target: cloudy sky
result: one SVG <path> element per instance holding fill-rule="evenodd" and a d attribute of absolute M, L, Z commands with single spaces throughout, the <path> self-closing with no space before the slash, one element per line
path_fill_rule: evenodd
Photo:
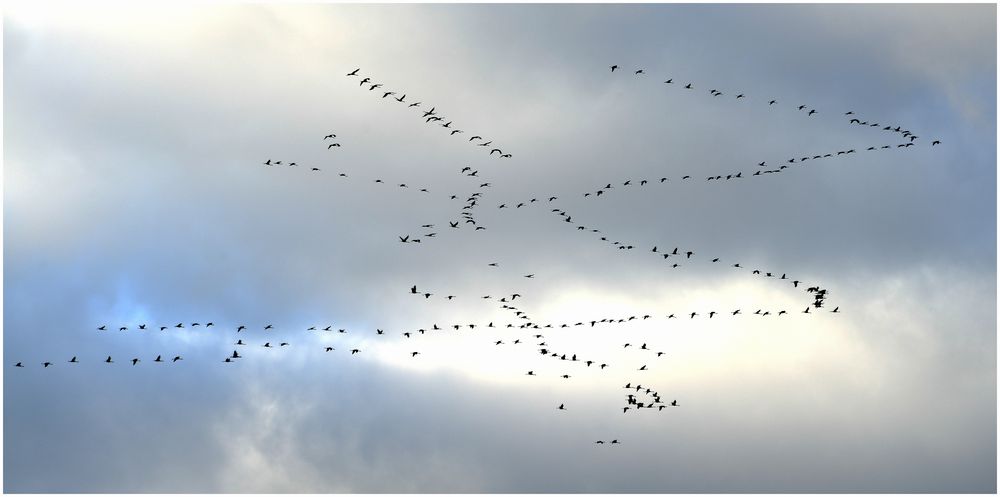
<path fill-rule="evenodd" d="M 47 6 L 28 3 L 5 8 L 3 24 L 4 149 L 3 486 L 13 492 L 996 492 L 996 5 L 232 5 L 209 7 Z M 678 407 L 625 412 L 627 383 L 649 386 Z M 805 315 L 812 296 L 784 281 L 750 273 L 756 268 L 828 289 L 827 305 Z M 553 349 L 610 365 L 604 370 L 539 354 L 535 333 Z M 449 228 L 472 193 L 481 192 L 472 223 Z M 571 326 L 577 322 L 651 314 L 627 324 Z M 518 319 L 497 300 L 514 294 L 529 320 Z M 432 106 L 460 135 L 420 118 Z M 799 157 L 834 155 L 755 177 Z M 651 247 L 694 251 L 664 261 Z M 900 126 L 920 138 L 910 140 L 881 126 Z M 555 328 L 505 328 L 528 321 Z M 850 124 L 848 113 L 880 127 Z M 412 284 L 434 296 L 411 296 Z M 364 76 L 384 88 L 358 86 Z M 236 347 L 244 358 L 223 363 Z M 155 356 L 184 359 L 157 365 Z"/>

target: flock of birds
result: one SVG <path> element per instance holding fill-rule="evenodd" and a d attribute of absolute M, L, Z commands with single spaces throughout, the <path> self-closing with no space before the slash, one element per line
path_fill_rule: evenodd
<path fill-rule="evenodd" d="M 592 235 L 594 239 L 621 253 L 641 253 L 663 262 L 667 268 L 676 269 L 700 263 L 730 267 L 761 278 L 782 282 L 808 294 L 808 303 L 796 309 L 691 309 L 670 313 L 641 312 L 626 316 L 587 317 L 568 322 L 553 323 L 536 320 L 514 302 L 524 302 L 522 292 L 499 292 L 472 297 L 411 285 L 407 292 L 415 298 L 427 300 L 433 297 L 450 302 L 491 301 L 512 318 L 506 322 L 439 323 L 397 332 L 402 338 L 415 346 L 407 353 L 414 361 L 422 354 L 417 345 L 421 336 L 464 330 L 495 333 L 489 338 L 495 346 L 533 346 L 541 356 L 567 365 L 575 363 L 600 371 L 619 367 L 601 359 L 584 357 L 563 344 L 555 347 L 540 330 L 581 327 L 618 326 L 676 319 L 735 319 L 745 315 L 760 318 L 815 314 L 819 312 L 840 313 L 839 307 L 826 311 L 828 290 L 817 284 L 804 282 L 781 271 L 757 268 L 709 255 L 703 255 L 701 250 L 662 242 L 645 244 L 614 239 L 603 230 L 581 221 L 558 204 L 567 195 L 550 193 L 519 201 L 497 202 L 497 209 L 510 211 L 547 205 L 551 213 L 560 218 L 559 224 Z M 727 182 L 776 174 L 823 159 L 847 158 L 856 154 L 894 149 L 905 150 L 917 145 L 919 137 L 903 126 L 859 118 L 852 110 L 841 113 L 849 125 L 866 127 L 898 135 L 902 143 L 886 143 L 786 158 L 771 165 L 766 159 L 755 163 L 750 170 L 743 169 L 696 175 L 706 181 Z M 494 184 L 471 166 L 464 166 L 457 173 L 471 180 L 474 191 L 465 195 L 450 194 L 447 199 L 461 203 L 453 218 L 441 223 L 423 223 L 414 232 L 397 235 L 400 244 L 418 244 L 439 238 L 441 234 L 468 226 L 475 232 L 487 230 L 474 215 Z M 346 74 L 348 78 L 359 78 L 361 87 L 383 99 L 391 98 L 406 108 L 415 108 L 426 125 L 437 125 L 450 135 L 471 135 L 466 141 L 489 152 L 489 157 L 508 158 L 513 156 L 481 135 L 468 133 L 438 111 L 436 106 L 428 106 L 400 90 L 388 90 L 357 69 Z M 234 330 L 233 351 L 217 359 L 224 363 L 235 363 L 244 358 L 240 351 L 252 346 L 257 349 L 283 349 L 291 346 L 292 338 L 274 339 L 275 327 L 271 323 L 260 327 L 265 337 L 244 340 L 243 333 L 250 330 L 244 323 L 226 327 Z M 655 185 L 684 184 L 697 177 L 694 172 L 678 176 L 618 180 L 569 197 L 595 199 L 612 193 Z M 627 392 L 622 412 L 649 410 L 661 412 L 679 405 L 677 400 L 666 401 L 652 387 L 630 382 L 623 386 Z M 387 334 L 383 329 L 361 332 L 331 325 L 316 325 L 304 329 L 308 333 L 345 335 L 363 333 L 379 337 Z M 627 342 L 622 345 L 623 351 L 630 348 L 648 354 L 640 368 L 618 368 L 638 372 L 649 371 L 649 362 L 667 356 L 666 352 Z M 376 177 L 367 179 L 374 183 L 431 195 L 430 188 Z M 117 331 L 169 331 L 186 327 L 180 322 L 171 326 L 119 325 Z M 338 347 L 328 343 L 316 345 L 314 340 L 311 344 L 326 353 L 342 350 L 353 356 L 363 352 L 359 346 Z M 267 167 L 297 168 L 301 165 L 297 161 L 269 158 L 262 162 Z M 667 78 L 663 84 L 690 92 L 705 91 L 691 83 Z M 323 144 L 328 151 L 343 146 L 334 132 L 322 137 Z M 176 364 L 184 359 L 180 355 L 157 355 L 148 362 Z M 821 113 L 808 105 L 794 105 L 794 109 L 809 118 Z M 187 328 L 220 328 L 213 322 L 192 322 Z M 753 99 L 742 92 L 732 92 L 733 101 L 745 102 Z M 761 99 L 770 108 L 781 107 L 777 98 Z M 708 92 L 712 99 L 729 94 L 711 87 Z M 301 167 L 317 174 L 325 171 L 318 164 Z M 136 368 L 143 358 L 133 357 L 122 362 Z M 631 74 L 640 78 L 647 75 L 645 69 L 633 69 Z M 502 330 L 524 330 L 526 334 L 514 337 Z M 93 361 L 117 365 L 111 356 Z M 610 65 L 611 73 L 627 73 L 617 65 Z M 99 332 L 113 332 L 114 327 L 97 326 Z M 353 178 L 341 170 L 336 177 L 348 180 Z M 74 365 L 82 362 L 75 355 L 66 362 Z M 40 363 L 43 368 L 53 367 L 55 363 L 49 360 Z M 558 376 L 570 380 L 572 371 L 567 370 Z M 499 262 L 488 262 L 487 267 L 499 270 Z M 525 279 L 535 280 L 536 273 L 522 274 Z M 568 410 L 564 402 L 555 407 L 562 412 Z M 619 439 L 609 439 L 608 445 L 619 445 Z M 538 376 L 533 369 L 522 374 L 528 376 Z M 930 146 L 940 145 L 940 140 L 932 140 Z M 605 440 L 596 440 L 595 444 L 605 445 Z M 448 226 L 444 231 L 437 231 L 438 226 Z M 21 361 L 15 367 L 25 367 Z"/>

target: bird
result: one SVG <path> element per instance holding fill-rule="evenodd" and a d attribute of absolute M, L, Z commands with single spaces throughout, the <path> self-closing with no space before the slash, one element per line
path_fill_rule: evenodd
<path fill-rule="evenodd" d="M 356 76 L 360 68 L 358 68 L 353 71 L 347 74 L 347 76 Z"/>
<path fill-rule="evenodd" d="M 132 361 L 132 365 L 135 366 L 139 361 L 140 363 L 140 359 L 137 358 L 133 358 Z"/>
<path fill-rule="evenodd" d="M 616 65 L 611 65 L 610 68 L 612 73 L 619 67 Z"/>
<path fill-rule="evenodd" d="M 108 356 L 106 360 L 103 362 L 108 363 L 113 363 L 112 357 L 110 356 Z"/>
<path fill-rule="evenodd" d="M 175 356 L 172 360 L 172 362 L 176 362 L 183 359 L 181 356 Z"/>
<path fill-rule="evenodd" d="M 17 362 L 14 366 L 15 367 L 22 367 L 22 368 L 24 367 L 21 362 Z"/>
<path fill-rule="evenodd" d="M 564 404 L 560 404 L 557 409 L 560 410 L 566 410 L 566 407 L 565 409 Z"/>
<path fill-rule="evenodd" d="M 78 363 L 77 358 L 78 357 L 74 356 L 67 362 L 74 363 Z"/>

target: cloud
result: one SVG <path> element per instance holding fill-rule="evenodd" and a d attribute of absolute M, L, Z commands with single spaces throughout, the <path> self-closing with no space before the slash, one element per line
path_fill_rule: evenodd
<path fill-rule="evenodd" d="M 4 20 L 5 70 L 5 489 L 14 492 L 817 492 L 996 492 L 995 6 L 310 5 L 132 9 L 13 10 Z M 425 109 L 433 106 L 467 134 L 452 137 L 343 75 L 356 68 Z M 756 172 L 757 164 L 849 148 L 859 153 L 812 162 L 766 178 L 706 182 L 706 175 Z M 625 382 L 647 383 L 681 406 L 658 412 L 622 413 Z M 841 313 L 800 314 L 811 298 L 784 281 L 749 275 L 753 267 L 824 286 Z M 914 130 L 923 145 L 896 151 L 899 135 L 843 123 L 845 111 Z M 557 349 L 610 364 L 605 372 L 537 354 L 534 333 Z M 507 330 L 514 318 L 495 301 L 516 292 L 518 308 L 553 328 Z M 486 231 L 449 228 L 469 193 L 484 192 L 473 214 Z M 649 313 L 639 324 L 558 328 L 558 324 Z M 494 140 L 512 159 L 497 160 L 464 138 L 474 133 Z M 650 248 L 694 250 L 672 270 Z M 622 345 L 625 341 L 667 352 L 656 361 Z M 344 147 L 326 151 L 322 137 L 333 131 Z M 757 308 L 789 311 L 788 317 L 754 317 Z M 264 167 L 266 159 L 299 162 L 300 168 Z M 157 354 L 185 357 L 180 363 L 153 364 Z M 615 187 L 599 199 L 582 196 L 610 183 Z M 435 297 L 414 299 L 407 290 L 415 284 Z M 600 241 L 600 236 L 637 247 L 623 251 Z M 702 318 L 667 320 L 664 315 L 692 311 Z M 244 357 L 234 365 L 221 362 L 236 347 Z M 804 103 L 820 112 L 809 119 L 794 109 Z M 575 218 L 571 225 L 550 211 L 558 206 Z M 480 171 L 478 179 L 456 174 L 464 165 Z M 267 340 L 292 344 L 274 351 L 260 346 Z M 421 244 L 399 244 L 404 234 L 425 238 Z M 592 444 L 615 437 L 621 447 Z"/>

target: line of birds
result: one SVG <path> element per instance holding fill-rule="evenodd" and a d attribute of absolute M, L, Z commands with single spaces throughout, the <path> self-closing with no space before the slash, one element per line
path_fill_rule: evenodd
<path fill-rule="evenodd" d="M 883 125 L 874 122 L 862 121 L 859 118 L 855 117 L 849 121 L 853 124 L 863 125 L 902 134 L 905 137 L 913 135 L 910 131 L 905 129 L 900 125 L 893 126 L 891 125 Z M 816 109 L 803 104 L 795 107 L 798 112 L 805 112 L 808 117 L 818 113 Z M 713 88 L 709 90 L 709 94 L 714 97 L 718 97 L 725 94 L 721 91 Z M 736 93 L 734 100 L 749 99 L 747 95 L 743 93 Z M 778 103 L 778 100 L 771 98 L 766 100 L 769 108 Z M 693 83 L 686 83 L 682 89 L 695 90 Z M 637 76 L 644 75 L 645 69 L 637 69 L 633 74 Z M 669 78 L 662 82 L 668 85 L 675 85 L 673 78 Z M 849 110 L 842 115 L 845 116 L 856 116 L 857 115 L 853 110 Z M 611 65 L 611 74 L 620 67 L 618 65 Z M 935 144 L 939 144 L 940 140 L 935 140 Z M 911 140 L 916 139 L 916 136 L 912 136 Z"/>
<path fill-rule="evenodd" d="M 163 359 L 162 355 L 158 355 L 151 361 L 155 363 L 160 363 L 169 362 Z M 70 360 L 66 361 L 67 363 L 76 364 L 80 363 L 77 356 L 73 356 Z M 42 368 L 47 368 L 55 364 L 49 361 L 41 362 Z M 183 360 L 183 358 L 178 355 L 168 361 L 172 363 Z M 115 363 L 115 362 L 110 355 L 102 362 L 109 364 Z M 138 358 L 133 358 L 130 361 L 133 367 L 142 361 Z M 14 363 L 14 367 L 22 368 L 25 367 L 21 361 Z"/>
<path fill-rule="evenodd" d="M 459 220 L 448 220 L 449 228 L 460 228 L 462 224 L 472 224 L 474 231 L 482 231 L 487 228 L 478 224 L 471 212 L 477 205 L 482 192 L 475 192 L 465 199 L 465 203 L 459 212 Z M 297 162 L 272 159 L 270 158 L 261 163 L 266 166 L 277 166 L 296 167 L 301 165 Z M 420 243 L 424 240 L 411 234 L 398 236 L 400 243 Z M 462 169 L 462 173 L 471 177 L 476 177 L 479 171 L 467 166 Z M 305 167 L 312 172 L 322 172 L 323 168 L 312 166 Z M 381 178 L 376 178 L 372 181 L 376 184 L 390 184 Z M 423 193 L 430 193 L 429 189 L 425 187 L 413 188 Z M 400 188 L 411 189 L 407 183 L 402 182 L 396 185 Z M 427 238 L 432 238 L 439 233 L 436 232 L 422 234 Z M 479 184 L 480 188 L 489 188 L 492 184 L 487 182 Z M 342 178 L 350 178 L 346 172 L 341 172 L 336 175 Z M 433 222 L 420 226 L 424 228 L 435 228 Z M 458 195 L 451 194 L 449 200 L 458 200 Z"/>
<path fill-rule="evenodd" d="M 436 108 L 432 106 L 430 110 L 426 111 L 420 111 L 426 124 L 436 123 L 447 130 L 451 136 L 466 132 L 463 130 L 452 127 L 453 121 L 449 120 L 445 123 L 445 118 L 438 114 Z M 513 155 L 504 152 L 493 144 L 493 140 L 487 140 L 478 135 L 472 135 L 468 141 L 470 142 L 479 141 L 475 145 L 482 147 L 486 147 L 490 149 L 489 156 L 494 156 L 494 154 L 501 158 L 509 158 Z M 382 83 L 372 83 L 370 77 L 364 77 L 360 82 L 360 86 L 368 85 L 369 92 L 383 87 Z M 407 94 L 403 93 L 402 95 L 393 98 L 396 102 L 407 104 L 407 108 L 413 108 L 420 107 L 423 102 L 405 102 Z M 380 90 L 383 99 L 399 94 L 395 91 L 384 91 Z M 349 77 L 361 77 L 359 73 L 360 68 L 358 68 L 346 75 Z"/>
<path fill-rule="evenodd" d="M 682 249 L 675 247 L 671 250 L 660 251 L 658 245 L 654 245 L 649 252 L 658 256 L 668 263 L 671 268 L 675 269 L 683 266 L 682 262 L 670 262 L 670 257 L 684 261 L 689 261 L 696 253 L 690 249 Z M 600 235 L 600 240 L 620 250 L 631 251 L 638 246 L 620 241 L 612 241 L 599 229 L 578 224 L 577 230 Z M 753 269 L 750 274 L 761 276 L 765 278 L 773 278 L 790 282 L 794 288 L 798 288 L 802 282 L 796 279 L 789 278 L 785 272 L 778 276 L 778 272 L 771 272 Z M 806 290 L 815 294 L 814 304 L 817 308 L 822 306 L 823 301 L 826 297 L 828 291 L 817 286 L 803 286 Z M 555 208 L 550 211 L 563 218 L 564 223 L 575 224 L 572 218 L 565 210 Z M 712 257 L 710 260 L 712 264 L 721 262 L 721 257 Z M 747 269 L 739 263 L 735 263 L 730 266 L 737 269 Z"/>

